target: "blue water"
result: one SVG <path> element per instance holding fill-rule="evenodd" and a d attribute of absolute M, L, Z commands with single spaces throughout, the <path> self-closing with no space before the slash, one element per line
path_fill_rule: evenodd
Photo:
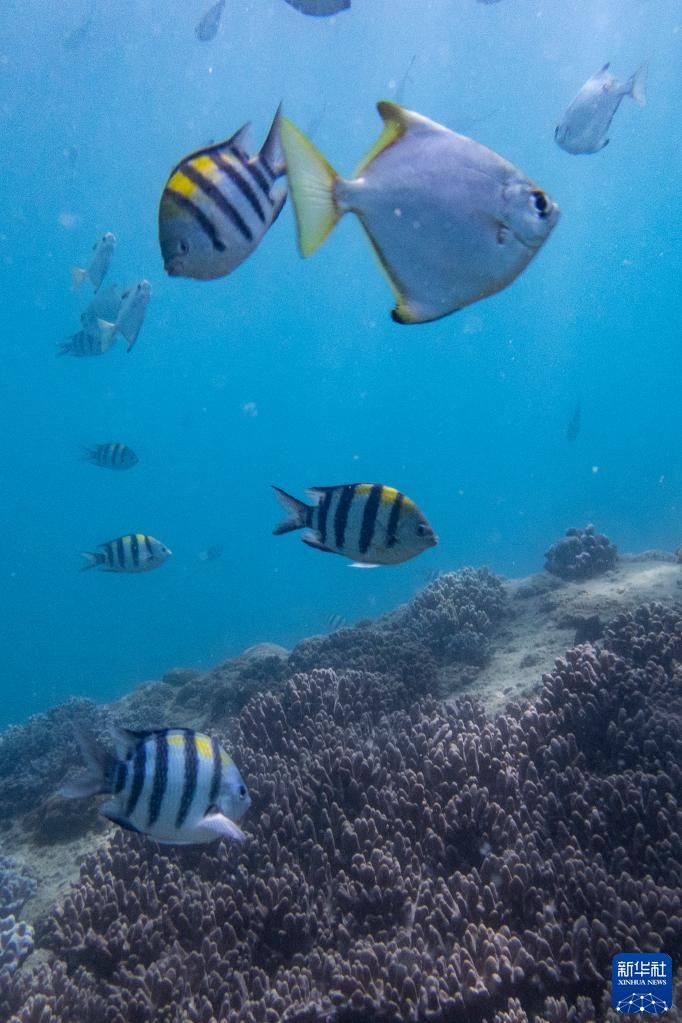
<path fill-rule="evenodd" d="M 544 549 L 568 527 L 592 520 L 624 550 L 675 546 L 682 540 L 680 205 L 679 199 L 682 12 L 675 0 L 505 0 L 490 7 L 467 0 L 353 0 L 352 10 L 334 19 L 305 18 L 279 0 L 228 0 L 217 38 L 198 43 L 193 27 L 209 3 L 99 2 L 81 45 L 65 49 L 63 39 L 87 19 L 90 3 L 5 0 L 0 18 L 0 266 L 4 498 L 0 506 L 3 657 L 2 726 L 79 693 L 107 700 L 175 665 L 209 666 L 261 640 L 285 644 L 326 628 L 330 614 L 354 620 L 402 603 L 437 569 L 483 564 L 510 576 L 539 570 Z M 169 170 L 185 153 L 253 121 L 253 144 L 261 144 L 279 100 L 341 172 L 348 174 L 381 131 L 374 103 L 397 94 L 407 106 L 489 145 L 532 176 L 562 207 L 562 220 L 530 268 L 503 293 L 432 325 L 401 328 L 388 318 L 392 300 L 357 220 L 348 216 L 313 259 L 299 259 L 290 203 L 255 255 L 232 276 L 211 283 L 166 278 L 157 245 L 156 206 Z M 417 501 L 442 539 L 439 547 L 400 567 L 361 572 L 270 531 L 281 516 L 270 482 L 302 497 L 305 486 L 358 480 L 396 485 Z M 70 271 L 107 229 L 119 239 L 107 282 L 152 281 L 153 296 L 139 341 L 129 356 L 120 342 L 102 359 L 55 358 L 55 343 L 74 331 L 91 291 L 71 292 Z M 649 62 L 648 105 L 643 111 L 626 98 L 614 119 L 609 147 L 595 156 L 570 157 L 553 143 L 554 125 L 582 83 L 608 59 L 619 78 Z M 173 548 L 172 560 L 148 576 L 81 574 L 79 552 L 130 530 L 151 533 Z M 114 474 L 79 461 L 80 446 L 113 440 L 132 445 L 141 463 L 128 473 Z M 578 400 L 583 424 L 575 444 L 566 443 L 566 425 Z M 218 562 L 199 561 L 199 552 L 219 542 L 225 550 Z"/>

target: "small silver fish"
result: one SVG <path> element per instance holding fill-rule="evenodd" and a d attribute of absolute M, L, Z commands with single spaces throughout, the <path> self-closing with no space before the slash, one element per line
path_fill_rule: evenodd
<path fill-rule="evenodd" d="M 628 81 L 622 83 L 609 72 L 610 63 L 606 64 L 585 83 L 567 109 L 561 121 L 555 130 L 555 139 L 558 145 L 567 152 L 575 155 L 596 153 L 606 146 L 610 140 L 607 134 L 614 116 L 624 96 L 630 96 L 640 106 L 646 105 L 645 85 L 646 66 L 642 65 Z"/>
<path fill-rule="evenodd" d="M 91 333 L 97 333 L 99 321 L 115 322 L 121 306 L 122 298 L 119 287 L 113 284 L 108 287 L 97 292 L 81 315 L 81 325 L 83 329 Z"/>
<path fill-rule="evenodd" d="M 298 11 L 306 15 L 323 17 L 332 15 L 351 8 L 351 0 L 285 0 L 288 4 Z"/>
<path fill-rule="evenodd" d="M 412 500 L 394 488 L 376 484 L 361 483 L 308 489 L 306 493 L 312 498 L 313 504 L 308 505 L 278 488 L 273 487 L 278 500 L 290 515 L 272 531 L 277 535 L 307 527 L 308 531 L 301 538 L 304 543 L 320 551 L 339 554 L 353 559 L 355 568 L 403 563 L 436 545 L 438 540 L 426 518 Z"/>
<path fill-rule="evenodd" d="M 280 213 L 286 198 L 286 186 L 275 181 L 286 172 L 279 137 L 280 114 L 278 109 L 266 140 L 260 152 L 251 157 L 245 148 L 248 123 L 229 139 L 189 154 L 173 169 L 162 194 L 159 210 L 159 240 L 166 271 L 170 275 L 205 280 L 215 279 L 233 272 L 257 247 Z"/>
<path fill-rule="evenodd" d="M 205 42 L 210 41 L 215 37 L 218 31 L 223 11 L 225 4 L 225 0 L 218 0 L 218 2 L 211 6 L 206 12 L 195 27 L 195 32 L 198 39 Z"/>
<path fill-rule="evenodd" d="M 160 843 L 186 845 L 207 843 L 223 838 L 242 844 L 247 838 L 236 822 L 242 818 L 251 804 L 251 798 L 236 764 L 214 738 L 187 728 L 169 728 L 156 731 L 132 731 L 121 728 L 112 729 L 115 754 L 104 748 L 82 726 L 74 729 L 76 738 L 87 767 L 82 775 L 60 789 L 60 794 L 66 798 L 78 798 L 105 793 L 112 796 L 98 808 L 102 815 L 124 829 L 146 835 Z"/>
<path fill-rule="evenodd" d="M 71 270 L 74 288 L 78 289 L 86 279 L 90 280 L 95 290 L 98 290 L 109 267 L 117 239 L 111 232 L 107 232 L 93 247 L 92 253 L 86 268 L 75 267 Z"/>
<path fill-rule="evenodd" d="M 83 454 L 83 460 L 91 462 L 99 467 L 117 470 L 126 470 L 135 466 L 139 460 L 134 451 L 124 443 L 116 442 L 111 442 L 96 445 L 92 448 L 85 448 Z"/>
<path fill-rule="evenodd" d="M 566 439 L 569 443 L 573 443 L 577 438 L 580 432 L 582 415 L 581 408 L 581 403 L 578 401 L 567 424 L 566 431 Z"/>
<path fill-rule="evenodd" d="M 147 307 L 151 297 L 151 285 L 149 281 L 143 280 L 122 294 L 119 309 L 113 322 L 99 318 L 98 323 L 99 332 L 104 339 L 111 338 L 112 342 L 117 334 L 121 334 L 127 341 L 127 352 L 131 351 L 136 341 L 143 323 Z"/>
<path fill-rule="evenodd" d="M 306 257 L 319 246 L 343 214 L 352 210 L 360 219 L 397 300 L 392 316 L 398 323 L 421 323 L 437 319 L 502 290 L 522 272 L 548 237 L 560 216 L 557 205 L 519 170 L 490 149 L 427 118 L 390 102 L 380 102 L 377 107 L 385 125 L 382 135 L 350 180 L 341 178 L 297 127 L 284 117 L 280 133 L 286 159 L 288 178 L 295 210 L 300 251 Z"/>
<path fill-rule="evenodd" d="M 165 545 L 151 536 L 143 534 L 129 534 L 98 545 L 103 550 L 96 552 L 81 552 L 87 563 L 80 570 L 85 571 L 99 566 L 106 572 L 131 573 L 142 573 L 158 567 L 165 562 L 172 553 Z"/>

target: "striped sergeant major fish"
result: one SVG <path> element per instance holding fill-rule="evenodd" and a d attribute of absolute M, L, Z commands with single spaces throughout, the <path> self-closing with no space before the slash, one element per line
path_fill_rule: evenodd
<path fill-rule="evenodd" d="M 77 290 L 86 279 L 90 280 L 95 290 L 98 290 L 108 270 L 116 243 L 116 239 L 113 233 L 107 231 L 94 245 L 90 259 L 86 267 L 73 267 L 71 272 L 74 286 Z"/>
<path fill-rule="evenodd" d="M 149 571 L 162 565 L 172 553 L 165 545 L 151 536 L 143 534 L 129 534 L 99 545 L 101 550 L 97 552 L 81 552 L 86 561 L 81 571 L 97 567 L 101 567 L 105 572 L 138 573 Z"/>
<path fill-rule="evenodd" d="M 302 541 L 317 550 L 339 554 L 353 559 L 355 568 L 402 563 L 436 545 L 438 540 L 426 518 L 412 500 L 396 489 L 378 484 L 358 483 L 336 486 L 311 488 L 305 492 L 313 499 L 310 506 L 273 486 L 277 498 L 290 515 L 272 531 L 277 535 L 307 527 L 309 531 L 301 537 Z"/>
<path fill-rule="evenodd" d="M 59 791 L 65 798 L 78 798 L 98 794 L 108 794 L 112 797 L 101 805 L 100 813 L 115 824 L 167 844 L 189 844 L 208 843 L 222 837 L 242 844 L 247 837 L 237 824 L 249 808 L 251 799 L 237 766 L 215 739 L 190 729 L 171 728 L 154 731 L 132 731 L 116 728 L 112 733 L 116 753 L 105 749 L 88 733 L 80 727 L 74 729 L 87 769 L 82 775 Z"/>
<path fill-rule="evenodd" d="M 103 333 L 99 330 L 82 329 L 59 344 L 57 355 L 71 355 L 77 357 L 85 357 L 102 355 L 109 351 L 115 341 L 115 334 L 109 333 Z"/>
<path fill-rule="evenodd" d="M 187 156 L 174 167 L 163 191 L 159 211 L 159 238 L 165 269 L 169 275 L 205 280 L 219 278 L 232 272 L 254 251 L 281 211 L 286 198 L 286 185 L 274 183 L 286 171 L 279 139 L 280 112 L 279 107 L 261 152 L 251 156 L 246 149 L 247 124 L 228 140 L 196 151 Z"/>
<path fill-rule="evenodd" d="M 118 470 L 130 469 L 138 463 L 139 459 L 133 450 L 124 443 L 112 442 L 95 445 L 93 448 L 84 448 L 83 459 L 100 467 Z"/>

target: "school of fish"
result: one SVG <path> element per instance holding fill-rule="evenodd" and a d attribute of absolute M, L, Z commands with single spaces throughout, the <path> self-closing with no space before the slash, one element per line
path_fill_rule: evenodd
<path fill-rule="evenodd" d="M 312 256 L 344 214 L 353 212 L 364 230 L 394 297 L 393 320 L 400 324 L 423 324 L 444 317 L 508 288 L 538 254 L 560 220 L 559 207 L 543 188 L 494 150 L 394 101 L 377 103 L 384 130 L 350 177 L 341 177 L 300 128 L 277 108 L 261 150 L 250 147 L 248 122 L 225 140 L 189 152 L 172 167 L 160 196 L 157 235 L 167 275 L 209 282 L 233 273 L 255 252 L 280 214 L 290 189 L 300 254 Z M 99 811 L 112 822 L 163 843 L 198 844 L 222 838 L 241 844 L 246 837 L 238 824 L 252 801 L 238 768 L 215 739 L 184 727 L 134 733 L 116 727 L 107 745 L 78 729 L 76 735 L 87 768 L 84 774 L 61 791 L 68 799 L 108 793 Z M 394 485 L 365 482 L 308 488 L 309 504 L 274 486 L 274 492 L 287 515 L 272 531 L 276 535 L 304 529 L 302 542 L 315 550 L 344 556 L 359 568 L 402 564 L 434 547 L 439 539 L 418 505 Z M 71 271 L 76 290 L 89 281 L 93 295 L 80 317 L 80 329 L 60 344 L 59 353 L 88 358 L 109 352 L 119 336 L 132 351 L 144 323 L 153 288 L 145 278 L 122 290 L 117 284 L 102 289 L 117 243 L 109 230 L 94 244 L 90 257 Z M 555 142 L 570 155 L 596 154 L 609 143 L 611 124 L 624 96 L 645 105 L 645 64 L 624 82 L 614 77 L 608 62 L 583 84 L 554 129 Z M 83 552 L 83 570 L 98 568 L 107 573 L 143 574 L 167 562 L 171 549 L 149 534 L 136 531 L 99 544 L 94 552 Z M 139 463 L 135 451 L 121 440 L 85 447 L 82 459 L 102 469 L 129 470 Z M 220 33 L 227 0 L 218 0 L 206 9 L 194 28 L 197 41 L 210 44 Z M 319 19 L 350 10 L 352 0 L 284 0 L 297 12 Z M 63 41 L 66 49 L 78 49 L 89 36 L 97 12 L 93 1 L 85 20 Z M 578 401 L 565 430 L 571 444 L 580 432 L 581 406 Z M 215 543 L 197 555 L 200 561 L 217 561 L 224 547 Z M 343 616 L 331 615 L 328 624 L 332 631 L 345 626 Z M 490 7 L 500 0 L 477 0 Z"/>

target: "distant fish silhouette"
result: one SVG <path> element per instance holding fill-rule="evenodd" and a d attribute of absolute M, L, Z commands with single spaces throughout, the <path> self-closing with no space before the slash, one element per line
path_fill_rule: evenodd
<path fill-rule="evenodd" d="M 96 5 L 95 0 L 92 1 L 88 13 L 82 22 L 64 38 L 63 43 L 64 49 L 73 50 L 77 49 L 89 40 L 92 33 L 92 27 L 94 18 L 96 11 Z"/>
<path fill-rule="evenodd" d="M 225 0 L 217 0 L 219 1 L 209 8 L 195 27 L 195 32 L 198 39 L 205 42 L 212 40 L 216 35 L 219 28 L 223 10 L 225 4 Z"/>
<path fill-rule="evenodd" d="M 337 613 L 333 613 L 328 616 L 327 621 L 328 628 L 330 633 L 333 633 L 346 627 L 348 623 L 346 619 L 343 615 Z"/>
<path fill-rule="evenodd" d="M 581 404 L 579 401 L 575 407 L 571 416 L 567 424 L 565 437 L 568 443 L 573 443 L 579 435 L 581 427 Z"/>
<path fill-rule="evenodd" d="M 205 562 L 210 562 L 218 560 L 223 555 L 223 546 L 220 544 L 213 544 L 206 549 L 199 552 L 198 559 Z"/>

